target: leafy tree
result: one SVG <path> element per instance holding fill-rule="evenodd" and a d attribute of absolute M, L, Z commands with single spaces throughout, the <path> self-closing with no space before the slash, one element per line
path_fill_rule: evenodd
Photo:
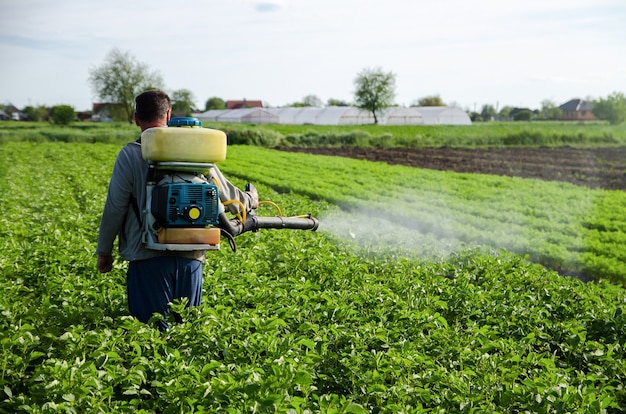
<path fill-rule="evenodd" d="M 347 102 L 343 100 L 333 98 L 329 98 L 326 105 L 329 106 L 350 106 L 350 103 Z"/>
<path fill-rule="evenodd" d="M 304 97 L 303 98 L 301 102 L 295 102 L 289 105 L 289 106 L 294 107 L 320 107 L 324 106 L 320 98 L 315 95 L 308 95 Z"/>
<path fill-rule="evenodd" d="M 483 120 L 481 114 L 477 112 L 473 111 L 472 110 L 469 114 L 470 120 L 473 122 L 480 122 Z"/>
<path fill-rule="evenodd" d="M 211 97 L 206 101 L 205 106 L 205 111 L 216 109 L 225 109 L 226 107 L 226 102 L 222 99 L 218 97 Z"/>
<path fill-rule="evenodd" d="M 58 105 L 51 108 L 51 118 L 53 123 L 57 125 L 67 125 L 71 123 L 76 118 L 76 114 L 74 108 L 68 105 Z"/>
<path fill-rule="evenodd" d="M 513 116 L 514 121 L 529 121 L 531 120 L 533 116 L 533 112 L 528 109 L 521 109 L 515 113 L 514 118 Z"/>
<path fill-rule="evenodd" d="M 490 104 L 484 104 L 482 107 L 480 115 L 481 115 L 483 121 L 493 121 L 495 118 L 497 113 L 494 106 Z"/>
<path fill-rule="evenodd" d="M 445 104 L 442 99 L 439 95 L 433 95 L 429 96 L 426 96 L 421 98 L 414 102 L 411 106 L 426 107 L 445 106 Z"/>
<path fill-rule="evenodd" d="M 605 99 L 601 98 L 593 102 L 593 106 L 592 111 L 593 115 L 602 120 L 607 120 L 610 124 L 615 125 L 622 123 L 626 120 L 626 96 L 620 92 L 614 92 Z"/>
<path fill-rule="evenodd" d="M 46 107 L 41 105 L 37 107 L 34 107 L 29 105 L 24 108 L 22 112 L 24 112 L 29 120 L 38 122 L 39 121 L 46 121 L 49 117 L 48 111 Z"/>
<path fill-rule="evenodd" d="M 129 122 L 133 123 L 134 103 L 134 98 L 143 91 L 151 89 L 163 89 L 163 80 L 159 73 L 151 71 L 146 64 L 138 62 L 129 52 L 123 52 L 114 47 L 107 55 L 104 62 L 101 66 L 90 69 L 89 81 L 98 96 L 103 102 L 121 105 Z"/>
<path fill-rule="evenodd" d="M 539 112 L 539 118 L 545 120 L 555 120 L 561 118 L 563 114 L 563 112 L 556 103 L 550 100 L 546 99 L 541 102 L 541 108 Z"/>
<path fill-rule="evenodd" d="M 303 106 L 310 107 L 322 107 L 323 103 L 321 99 L 317 96 L 312 94 L 305 96 L 302 101 Z"/>
<path fill-rule="evenodd" d="M 511 116 L 511 111 L 514 109 L 510 106 L 504 106 L 500 111 L 498 114 L 499 118 L 502 120 L 509 120 L 509 119 Z"/>
<path fill-rule="evenodd" d="M 172 104 L 172 112 L 176 114 L 184 114 L 184 116 L 190 116 L 194 110 L 195 106 L 195 98 L 193 94 L 190 90 L 186 89 L 180 89 L 172 92 L 171 96 Z"/>
<path fill-rule="evenodd" d="M 395 75 L 391 72 L 383 72 L 380 67 L 375 69 L 363 69 L 357 76 L 354 81 L 356 89 L 355 94 L 355 103 L 358 108 L 371 112 L 374 118 L 375 124 L 378 124 L 378 113 L 388 107 L 392 106 L 395 95 Z"/>

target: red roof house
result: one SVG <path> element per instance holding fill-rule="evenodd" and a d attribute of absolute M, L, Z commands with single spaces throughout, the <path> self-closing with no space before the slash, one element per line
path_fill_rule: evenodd
<path fill-rule="evenodd" d="M 226 109 L 231 109 L 252 108 L 263 108 L 262 101 L 258 100 L 248 100 L 245 99 L 241 100 L 230 100 L 226 101 Z"/>

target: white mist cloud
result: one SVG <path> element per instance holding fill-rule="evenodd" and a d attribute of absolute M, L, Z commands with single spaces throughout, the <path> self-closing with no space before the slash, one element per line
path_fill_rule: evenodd
<path fill-rule="evenodd" d="M 434 227 L 430 224 L 413 221 L 409 222 L 395 222 L 388 216 L 363 209 L 359 211 L 336 211 L 320 218 L 320 226 L 318 231 L 329 234 L 340 242 L 356 250 L 358 254 L 381 256 L 397 256 L 415 258 L 426 260 L 444 260 L 453 252 L 470 246 L 454 236 L 444 221 L 440 222 L 438 227 Z"/>

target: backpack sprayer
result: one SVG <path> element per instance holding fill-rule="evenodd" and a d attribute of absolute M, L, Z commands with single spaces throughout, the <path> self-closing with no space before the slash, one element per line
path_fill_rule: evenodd
<path fill-rule="evenodd" d="M 280 210 L 274 203 L 267 201 L 278 209 L 279 216 L 273 217 L 261 217 L 246 209 L 239 200 L 221 200 L 218 180 L 211 176 L 211 168 L 226 158 L 226 134 L 221 131 L 201 127 L 201 122 L 195 118 L 172 118 L 166 127 L 148 128 L 142 134 L 142 156 L 149 164 L 144 215 L 144 241 L 148 249 L 176 251 L 219 250 L 221 236 L 227 237 L 232 250 L 236 249 L 234 237 L 249 231 L 256 231 L 261 228 L 316 230 L 320 223 L 309 214 L 295 217 L 282 217 Z M 227 218 L 225 205 L 236 203 L 241 204 L 241 211 L 232 219 Z M 252 184 L 247 184 L 245 190 L 256 192 Z"/>

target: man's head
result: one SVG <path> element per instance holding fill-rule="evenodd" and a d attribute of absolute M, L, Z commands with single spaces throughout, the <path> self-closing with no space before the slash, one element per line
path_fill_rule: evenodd
<path fill-rule="evenodd" d="M 163 126 L 167 126 L 167 122 L 171 115 L 171 102 L 169 97 L 165 92 L 158 90 L 149 90 L 138 95 L 135 99 L 135 122 L 142 130 L 152 127 Z"/>

